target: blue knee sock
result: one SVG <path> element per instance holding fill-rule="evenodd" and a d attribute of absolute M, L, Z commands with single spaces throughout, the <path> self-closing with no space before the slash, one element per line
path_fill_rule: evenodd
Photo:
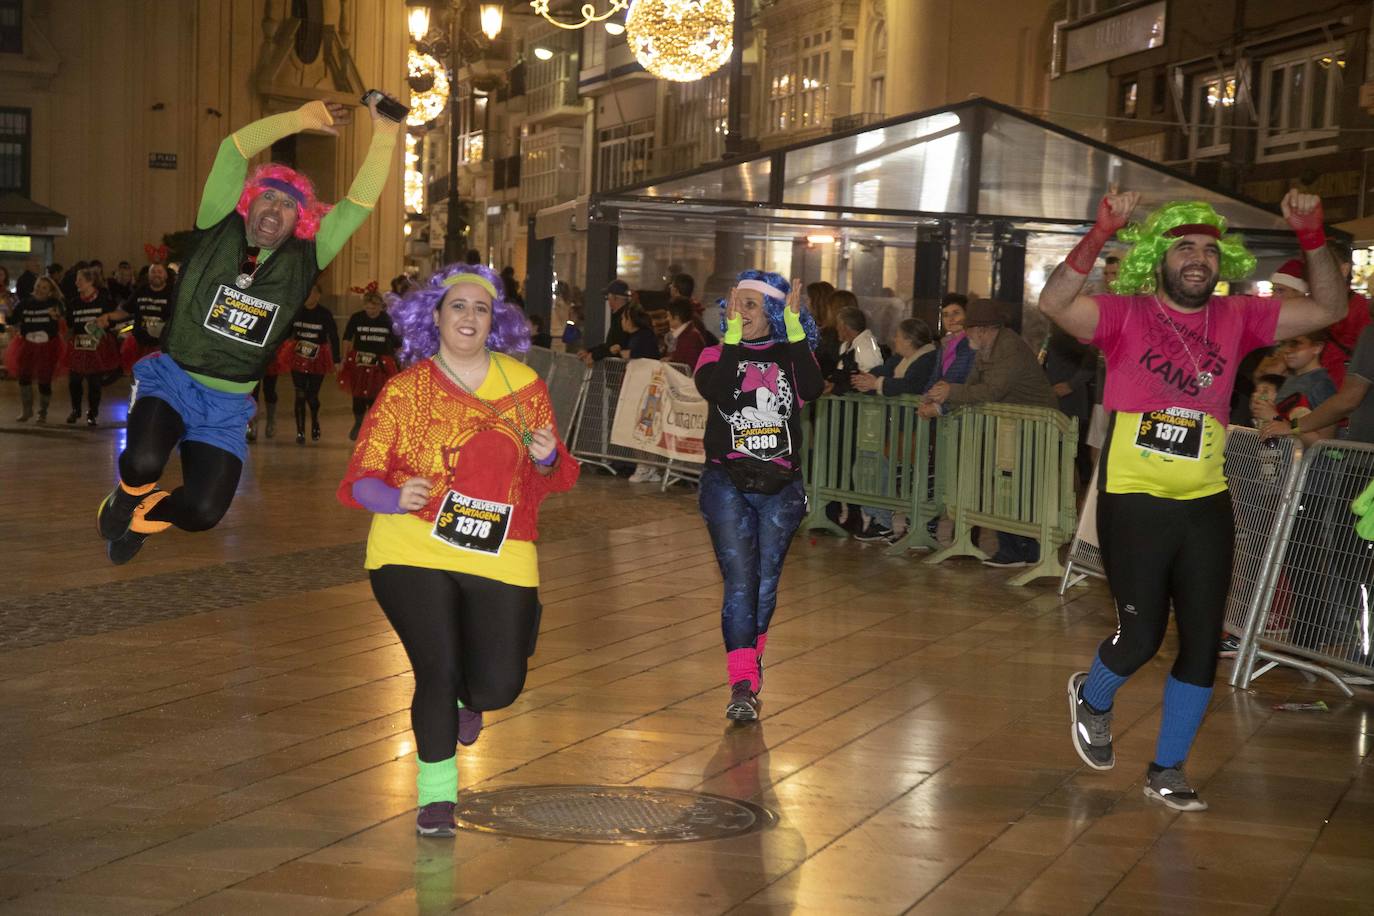
<path fill-rule="evenodd" d="M 1112 708 L 1115 692 L 1128 679 L 1111 671 L 1102 661 L 1099 653 L 1094 658 L 1089 674 L 1082 687 L 1082 697 L 1089 707 L 1096 712 L 1104 712 Z"/>
<path fill-rule="evenodd" d="M 1182 682 L 1169 675 L 1164 692 L 1162 721 L 1155 754 L 1154 763 L 1161 767 L 1168 768 L 1180 766 L 1186 758 L 1205 713 L 1213 691 L 1211 687 L 1201 687 Z"/>

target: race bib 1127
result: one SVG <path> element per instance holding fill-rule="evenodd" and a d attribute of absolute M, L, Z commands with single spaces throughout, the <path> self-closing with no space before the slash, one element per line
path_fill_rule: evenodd
<path fill-rule="evenodd" d="M 265 346 L 281 307 L 277 304 L 262 300 L 226 285 L 220 285 L 204 322 L 205 328 L 228 338 L 258 347 Z"/>

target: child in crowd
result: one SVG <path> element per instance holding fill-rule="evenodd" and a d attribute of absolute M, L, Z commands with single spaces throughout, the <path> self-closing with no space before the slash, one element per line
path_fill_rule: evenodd
<path fill-rule="evenodd" d="M 1279 348 L 1287 369 L 1287 377 L 1276 394 L 1275 411 L 1278 418 L 1292 422 L 1302 418 L 1336 393 L 1337 388 L 1322 365 L 1322 354 L 1328 338 L 1326 330 L 1318 330 L 1284 341 Z M 1302 435 L 1303 444 L 1307 445 L 1335 434 L 1334 426 Z"/>

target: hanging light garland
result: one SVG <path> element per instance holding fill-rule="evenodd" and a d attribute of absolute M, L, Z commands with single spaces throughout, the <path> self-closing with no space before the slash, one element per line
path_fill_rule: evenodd
<path fill-rule="evenodd" d="M 699 80 L 716 71 L 729 60 L 733 49 L 732 39 L 735 10 L 733 0 L 635 0 L 628 13 L 626 25 L 630 46 L 638 62 L 650 73 L 670 81 L 687 82 Z"/>
<path fill-rule="evenodd" d="M 580 13 L 582 20 L 574 23 L 566 22 L 555 17 L 550 10 L 550 0 L 531 0 L 530 4 L 535 14 L 542 17 L 551 24 L 563 29 L 574 30 L 583 28 L 594 23 L 606 21 L 616 14 L 625 10 L 630 4 L 630 0 L 609 0 L 610 6 L 602 13 L 597 13 L 594 2 L 585 2 L 581 4 Z"/>
<path fill-rule="evenodd" d="M 411 126 L 422 126 L 436 119 L 443 111 L 449 97 L 449 83 L 447 74 L 441 64 L 432 56 L 413 48 L 409 50 L 408 65 L 408 78 L 411 91 L 411 110 L 407 118 L 407 124 Z"/>

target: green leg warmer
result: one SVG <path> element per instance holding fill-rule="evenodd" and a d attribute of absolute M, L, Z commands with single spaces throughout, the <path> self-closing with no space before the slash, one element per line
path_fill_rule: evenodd
<path fill-rule="evenodd" d="M 417 755 L 418 772 L 417 777 L 418 805 L 422 807 L 433 802 L 447 801 L 457 803 L 458 779 L 456 757 L 451 757 L 446 760 L 432 763 L 421 761 Z"/>

